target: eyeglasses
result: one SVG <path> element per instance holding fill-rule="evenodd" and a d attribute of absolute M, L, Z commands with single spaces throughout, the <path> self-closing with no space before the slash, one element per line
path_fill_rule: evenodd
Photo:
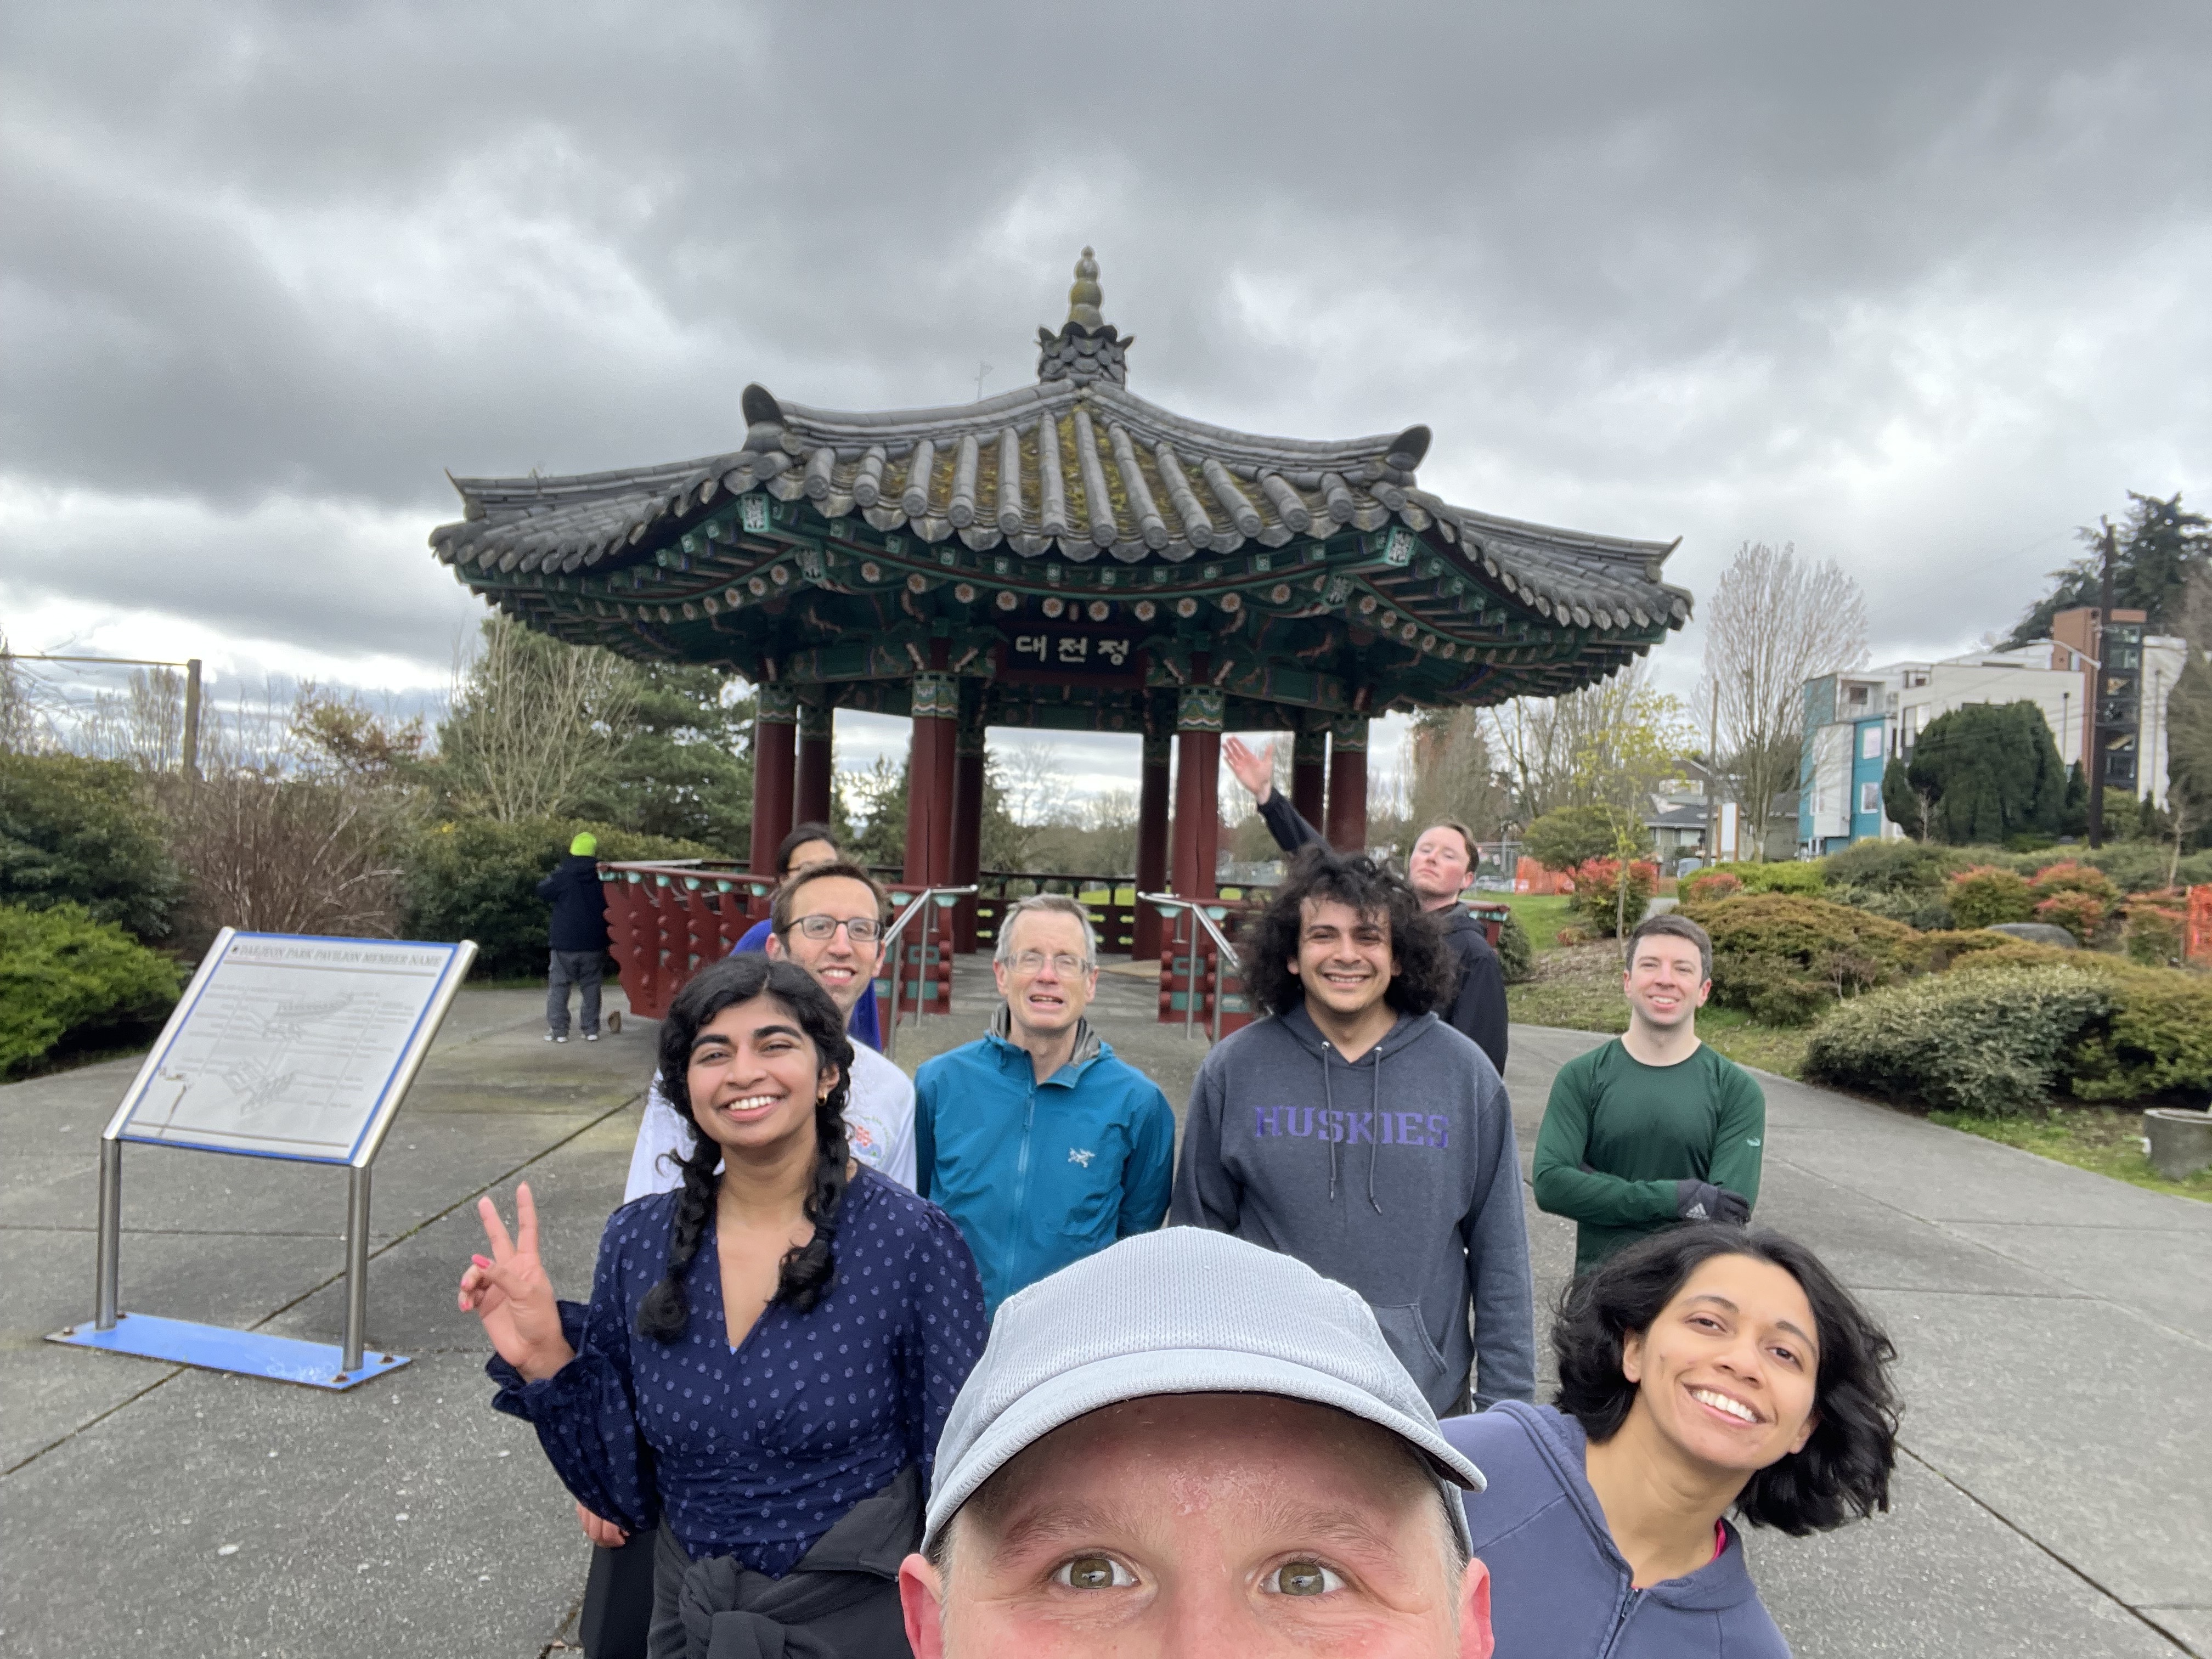
<path fill-rule="evenodd" d="M 854 944 L 873 943 L 882 936 L 884 928 L 879 921 L 867 917 L 841 919 L 824 914 L 816 914 L 797 919 L 790 925 L 808 939 L 820 940 L 830 939 L 842 927 Z"/>
<path fill-rule="evenodd" d="M 1048 959 L 1044 953 L 1034 950 L 1018 952 L 1010 959 L 1010 965 L 1017 971 L 1026 975 L 1032 975 L 1042 970 Z M 1056 974 L 1064 977 L 1072 977 L 1089 970 L 1091 964 L 1085 959 L 1072 954 L 1054 954 L 1049 960 Z"/>

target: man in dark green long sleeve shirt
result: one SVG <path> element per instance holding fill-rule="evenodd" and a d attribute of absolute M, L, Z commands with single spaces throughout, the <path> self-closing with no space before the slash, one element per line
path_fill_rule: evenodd
<path fill-rule="evenodd" d="M 1670 914 L 1642 923 L 1631 937 L 1624 988 L 1632 1012 L 1628 1033 L 1568 1062 L 1555 1077 L 1534 1158 L 1533 1188 L 1539 1208 L 1577 1222 L 1577 1275 L 1629 1243 L 1684 1220 L 1747 1221 L 1759 1191 L 1765 1115 L 1764 1093 L 1749 1073 L 1700 1042 L 1695 1033 L 1695 1012 L 1711 993 L 1711 943 L 1702 927 Z"/>

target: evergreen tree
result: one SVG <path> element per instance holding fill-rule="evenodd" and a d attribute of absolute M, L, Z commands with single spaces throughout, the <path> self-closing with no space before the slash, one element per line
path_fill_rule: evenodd
<path fill-rule="evenodd" d="M 2075 761 L 2069 769 L 2057 831 L 2063 836 L 2080 837 L 2087 833 L 2088 789 L 2081 763 Z"/>
<path fill-rule="evenodd" d="M 2147 613 L 2150 631 L 2171 631 L 2179 623 L 2185 592 L 2192 573 L 2212 570 L 2212 520 L 2183 507 L 2179 492 L 2166 501 L 2131 491 L 2128 521 L 2118 531 L 2113 571 L 2114 609 L 2139 609 Z M 2101 604 L 2101 530 L 2085 526 L 2076 532 L 2090 550 L 2052 574 L 2053 588 L 2023 616 L 2007 643 L 2012 647 L 2049 637 L 2053 617 L 2061 611 Z"/>
<path fill-rule="evenodd" d="M 755 703 L 736 682 L 712 667 L 660 663 L 625 663 L 631 704 L 616 743 L 580 803 L 577 814 L 644 834 L 699 842 L 731 858 L 744 859 L 750 844 L 753 762 L 750 741 Z"/>
<path fill-rule="evenodd" d="M 1954 845 L 1997 844 L 2017 834 L 2056 834 L 2063 811 L 2067 781 L 2050 731 L 2036 703 L 2022 701 L 2003 705 L 1970 704 L 1937 717 L 1921 735 L 1906 773 L 1911 787 L 1929 801 L 1928 829 L 1931 837 Z"/>
<path fill-rule="evenodd" d="M 1904 760 L 1893 757 L 1886 766 L 1881 785 L 1884 814 L 1911 839 L 1921 840 L 1926 833 L 1925 816 L 1920 799 L 1912 787 Z"/>

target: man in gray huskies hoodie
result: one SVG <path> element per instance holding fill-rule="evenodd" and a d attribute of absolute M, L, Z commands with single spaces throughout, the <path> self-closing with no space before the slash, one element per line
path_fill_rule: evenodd
<path fill-rule="evenodd" d="M 1268 1017 L 1224 1039 L 1202 1063 L 1192 1095 L 1169 1221 L 1221 1231 L 1293 1256 L 1364 1297 L 1394 1350 L 1439 1415 L 1467 1409 L 1472 1365 L 1475 1406 L 1534 1396 L 1533 1287 L 1509 1101 L 1496 1073 L 1473 1042 L 1433 1012 L 1455 988 L 1455 963 L 1409 886 L 1371 861 L 1306 848 L 1243 945 L 1245 981 Z"/>

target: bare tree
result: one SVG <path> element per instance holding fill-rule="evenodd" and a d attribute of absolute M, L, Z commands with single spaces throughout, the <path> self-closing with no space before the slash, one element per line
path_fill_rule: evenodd
<path fill-rule="evenodd" d="M 0 750 L 25 753 L 40 745 L 48 725 L 36 704 L 28 679 L 9 648 L 5 632 L 0 632 Z"/>
<path fill-rule="evenodd" d="M 1073 808 L 1072 785 L 1057 747 L 1050 742 L 1034 742 L 997 748 L 994 752 L 1000 788 L 1006 813 L 1018 824 L 1031 828 L 1067 820 Z"/>
<path fill-rule="evenodd" d="M 1724 573 L 1706 605 L 1704 674 L 1698 706 L 1708 708 L 1717 690 L 1720 755 L 1714 761 L 1732 776 L 1741 809 L 1750 823 L 1754 860 L 1763 856 L 1765 823 L 1772 799 L 1797 782 L 1802 744 L 1802 687 L 1808 679 L 1863 665 L 1868 653 L 1865 601 L 1857 586 L 1832 560 L 1819 564 L 1797 557 L 1792 543 L 1778 550 L 1766 544 L 1746 542 Z"/>
<path fill-rule="evenodd" d="M 496 821 L 509 822 L 563 813 L 609 764 L 635 706 L 635 678 L 628 664 L 603 649 L 568 646 L 496 613 L 483 623 L 479 650 L 458 677 L 450 718 L 441 731 L 441 749 L 462 798 Z"/>
<path fill-rule="evenodd" d="M 1562 807 L 1607 804 L 1640 814 L 1672 763 L 1654 768 L 1654 754 L 1680 755 L 1688 744 L 1683 713 L 1677 700 L 1650 687 L 1647 663 L 1638 659 L 1608 678 L 1565 696 L 1549 699 L 1518 698 L 1486 712 L 1485 736 L 1497 753 L 1524 823 Z"/>
<path fill-rule="evenodd" d="M 1480 715 L 1472 708 L 1425 710 L 1415 717 L 1411 739 L 1400 750 L 1409 834 L 1417 837 L 1421 830 L 1441 820 L 1454 820 L 1468 826 L 1480 840 L 1495 837 L 1511 805 L 1510 791 L 1500 782 Z"/>

